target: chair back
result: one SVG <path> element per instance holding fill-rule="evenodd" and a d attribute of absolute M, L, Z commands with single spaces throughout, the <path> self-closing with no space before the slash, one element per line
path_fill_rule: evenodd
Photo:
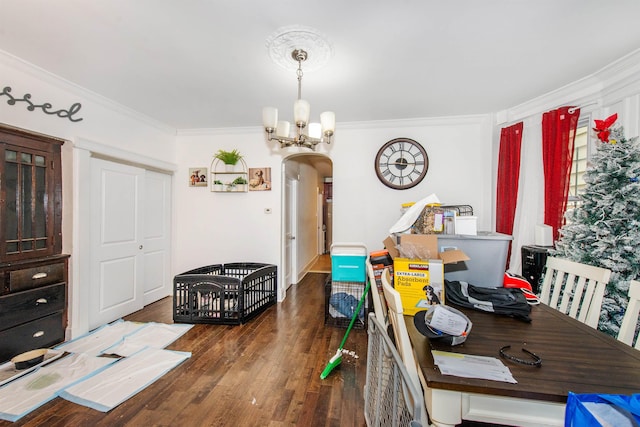
<path fill-rule="evenodd" d="M 367 276 L 371 284 L 370 289 L 370 293 L 374 308 L 374 313 L 378 322 L 386 328 L 389 324 L 388 319 L 388 314 L 387 305 L 383 293 L 379 287 L 378 287 L 374 271 L 369 259 L 367 258 L 366 262 Z"/>
<path fill-rule="evenodd" d="M 368 344 L 366 378 L 364 389 L 364 413 L 367 426 L 399 426 L 416 427 L 429 425 L 421 390 L 414 385 L 399 354 L 387 334 L 385 326 L 379 323 L 374 313 L 370 313 L 368 324 Z"/>
<path fill-rule="evenodd" d="M 382 274 L 381 279 L 383 290 L 389 313 L 389 323 L 391 323 L 394 334 L 397 349 L 413 382 L 416 387 L 421 387 L 418 375 L 417 367 L 409 335 L 405 323 L 400 294 L 392 287 L 391 283 L 389 270 L 385 268 Z"/>
<path fill-rule="evenodd" d="M 592 327 L 597 329 L 606 284 L 609 282 L 611 271 L 604 268 L 588 265 L 556 257 L 547 257 L 540 299 L 542 303 L 546 304 Z"/>
<path fill-rule="evenodd" d="M 617 339 L 627 344 L 632 346 L 636 349 L 640 350 L 640 339 L 635 336 L 640 314 L 640 281 L 635 280 L 631 280 L 628 293 L 629 299 Z"/>

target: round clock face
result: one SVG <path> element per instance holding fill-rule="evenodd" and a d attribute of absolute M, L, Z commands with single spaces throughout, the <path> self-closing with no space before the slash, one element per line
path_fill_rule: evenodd
<path fill-rule="evenodd" d="M 391 188 L 398 189 L 406 189 L 414 187 L 422 181 L 428 170 L 429 162 L 426 150 L 417 142 L 411 139 L 405 138 L 396 138 L 383 145 L 378 152 L 375 159 L 375 170 L 378 177 L 382 183 Z"/>

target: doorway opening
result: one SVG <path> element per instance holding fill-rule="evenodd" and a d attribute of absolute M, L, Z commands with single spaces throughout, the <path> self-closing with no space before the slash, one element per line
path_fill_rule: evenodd
<path fill-rule="evenodd" d="M 281 259 L 283 283 L 282 298 L 291 285 L 300 281 L 314 266 L 321 256 L 326 256 L 330 247 L 326 237 L 327 231 L 333 230 L 333 220 L 332 215 L 326 215 L 326 188 L 331 188 L 330 203 L 333 203 L 333 166 L 330 158 L 324 154 L 316 153 L 306 153 L 293 155 L 283 160 L 282 174 L 283 184 L 283 203 L 282 250 Z M 328 187 L 324 184 L 328 182 L 332 183 Z"/>

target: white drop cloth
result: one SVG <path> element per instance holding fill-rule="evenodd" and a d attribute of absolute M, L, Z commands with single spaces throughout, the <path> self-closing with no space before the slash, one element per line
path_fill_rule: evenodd
<path fill-rule="evenodd" d="M 107 412 L 148 386 L 167 372 L 190 357 L 190 353 L 151 348 L 148 347 L 130 356 L 122 359 L 88 379 L 60 391 L 59 396 L 65 399 L 103 412 Z"/>
<path fill-rule="evenodd" d="M 83 354 L 73 354 L 55 361 L 7 384 L 0 389 L 0 419 L 11 421 L 16 421 L 28 413 L 56 397 L 56 393 L 61 389 L 92 374 L 110 364 L 114 363 L 118 359 L 90 356 Z"/>
<path fill-rule="evenodd" d="M 120 341 L 125 336 L 143 327 L 145 323 L 130 322 L 121 320 L 108 324 L 75 339 L 58 345 L 55 349 L 75 353 L 83 353 L 94 356 L 101 354 L 104 350 Z"/>
<path fill-rule="evenodd" d="M 103 351 L 106 354 L 116 354 L 124 357 L 129 356 L 146 347 L 150 347 L 159 349 L 164 348 L 173 342 L 189 330 L 194 325 L 186 324 L 173 324 L 147 323 L 141 328 L 123 337 L 119 342 Z"/>

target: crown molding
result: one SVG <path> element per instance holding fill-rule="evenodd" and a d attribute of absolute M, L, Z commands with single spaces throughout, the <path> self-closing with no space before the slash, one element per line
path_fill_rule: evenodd
<path fill-rule="evenodd" d="M 640 48 L 609 64 L 592 74 L 555 90 L 513 107 L 496 113 L 496 125 L 512 123 L 530 116 L 565 105 L 570 105 L 578 107 L 585 105 L 602 107 L 605 103 L 610 104 L 628 95 L 629 89 L 637 87 L 640 91 Z"/>
<path fill-rule="evenodd" d="M 142 122 L 163 132 L 175 135 L 177 130 L 159 121 L 87 89 L 63 78 L 46 70 L 24 60 L 6 51 L 0 50 L 0 64 L 19 71 L 65 92 L 71 93 L 85 100 L 95 103 L 111 111 L 127 116 L 136 121 Z M 91 108 L 87 105 L 83 111 L 85 114 Z M 10 83 L 4 80 L 1 84 L 7 85 Z"/>
<path fill-rule="evenodd" d="M 341 130 L 356 130 L 378 128 L 394 128 L 447 126 L 466 125 L 479 125 L 485 123 L 490 123 L 492 114 L 481 114 L 479 115 L 445 116 L 441 117 L 417 118 L 390 120 L 368 121 L 341 122 L 336 124 L 337 133 Z M 251 127 L 217 128 L 209 128 L 177 129 L 177 136 L 233 135 L 243 134 L 264 133 L 264 128 L 253 126 Z"/>

